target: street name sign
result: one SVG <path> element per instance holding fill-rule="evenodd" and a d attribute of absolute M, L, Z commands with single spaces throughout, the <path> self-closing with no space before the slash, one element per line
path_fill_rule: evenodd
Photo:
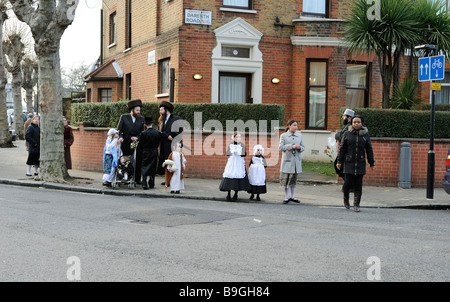
<path fill-rule="evenodd" d="M 421 81 L 440 80 L 444 79 L 445 73 L 445 58 L 442 54 L 442 56 L 436 56 L 419 58 L 418 69 L 418 80 Z"/>

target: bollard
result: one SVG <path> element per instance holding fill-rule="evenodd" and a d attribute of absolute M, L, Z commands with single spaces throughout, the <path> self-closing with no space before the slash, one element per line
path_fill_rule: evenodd
<path fill-rule="evenodd" d="M 403 188 L 411 188 L 411 150 L 410 143 L 404 141 L 401 145 L 400 155 L 399 170 L 399 178 L 398 187 Z"/>

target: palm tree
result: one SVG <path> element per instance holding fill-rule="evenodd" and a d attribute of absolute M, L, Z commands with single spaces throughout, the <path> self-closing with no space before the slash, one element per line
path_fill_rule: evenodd
<path fill-rule="evenodd" d="M 417 29 L 418 23 L 415 19 L 411 1 L 405 0 L 380 0 L 380 19 L 369 20 L 367 14 L 369 7 L 366 0 L 355 0 L 353 9 L 350 16 L 346 21 L 345 30 L 345 40 L 350 54 L 359 54 L 366 53 L 370 55 L 374 53 L 378 60 L 383 86 L 383 99 L 382 104 L 383 108 L 388 108 L 389 104 L 390 90 L 395 71 L 398 66 L 400 57 L 406 49 L 415 44 L 418 38 L 418 34 Z"/>
<path fill-rule="evenodd" d="M 413 49 L 414 45 L 427 44 L 435 44 L 447 54 L 450 49 L 450 17 L 447 12 L 445 2 L 440 0 L 429 1 L 425 0 L 380 0 L 380 19 L 367 18 L 368 7 L 367 0 L 355 0 L 350 16 L 346 19 L 345 32 L 345 40 L 350 54 L 374 53 L 378 60 L 383 87 L 383 108 L 389 108 L 389 102 L 392 83 L 401 58 L 406 49 Z"/>

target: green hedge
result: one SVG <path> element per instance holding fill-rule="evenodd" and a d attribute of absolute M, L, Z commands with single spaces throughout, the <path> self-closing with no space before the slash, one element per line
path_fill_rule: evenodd
<path fill-rule="evenodd" d="M 435 111 L 450 111 L 450 104 L 435 104 Z M 413 109 L 418 110 L 426 111 L 430 111 L 431 109 L 431 104 L 422 104 L 415 105 Z"/>
<path fill-rule="evenodd" d="M 386 137 L 409 138 L 430 138 L 430 112 L 428 111 L 405 110 L 387 109 L 355 108 L 352 108 L 357 115 L 361 115 L 364 119 L 365 124 L 369 131 L 371 137 Z M 450 138 L 450 112 L 440 111 L 435 111 L 435 138 Z M 345 108 L 341 108 L 343 113 Z"/>
<path fill-rule="evenodd" d="M 202 126 L 209 120 L 218 120 L 223 126 L 223 130 L 226 130 L 226 120 L 236 121 L 239 120 L 246 122 L 250 120 L 255 120 L 259 130 L 259 120 L 267 120 L 268 131 L 271 125 L 270 121 L 275 120 L 280 122 L 274 127 L 283 126 L 284 112 L 284 106 L 272 104 L 238 104 L 234 103 L 228 104 L 222 104 L 202 103 L 198 104 L 178 103 L 174 103 L 175 108 L 173 114 L 178 116 L 187 121 L 192 128 L 194 128 L 194 112 L 202 112 L 201 118 Z M 76 125 L 84 123 L 94 127 L 116 127 L 121 115 L 125 113 L 129 113 L 126 100 L 112 103 L 88 103 L 72 104 L 71 111 L 71 124 Z M 152 116 L 156 122 L 159 115 L 159 103 L 154 103 L 144 102 L 141 111 L 141 116 Z"/>

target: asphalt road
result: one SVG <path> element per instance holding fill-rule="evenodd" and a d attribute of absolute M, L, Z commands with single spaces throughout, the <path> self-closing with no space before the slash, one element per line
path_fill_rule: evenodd
<path fill-rule="evenodd" d="M 412 210 L 368 208 L 358 213 L 339 207 L 326 207 L 306 205 L 261 204 L 179 199 L 154 199 L 81 193 L 0 185 L 0 281 L 87 281 L 226 282 L 277 281 L 288 282 L 311 281 L 364 281 L 368 282 L 391 281 L 450 281 L 450 211 L 436 210 Z"/>

